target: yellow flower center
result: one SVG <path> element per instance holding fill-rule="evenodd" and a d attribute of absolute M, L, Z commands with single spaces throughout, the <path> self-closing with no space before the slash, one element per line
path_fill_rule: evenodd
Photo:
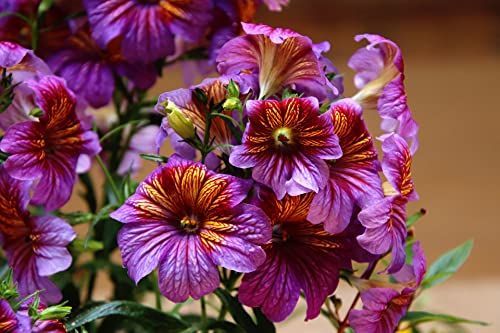
<path fill-rule="evenodd" d="M 191 233 L 197 231 L 199 227 L 199 223 L 198 219 L 192 216 L 188 216 L 186 215 L 181 219 L 180 223 L 183 230 L 189 233 Z"/>
<path fill-rule="evenodd" d="M 277 145 L 280 145 L 285 146 L 290 144 L 293 143 L 293 137 L 292 130 L 288 128 L 279 128 L 273 132 L 273 137 Z"/>

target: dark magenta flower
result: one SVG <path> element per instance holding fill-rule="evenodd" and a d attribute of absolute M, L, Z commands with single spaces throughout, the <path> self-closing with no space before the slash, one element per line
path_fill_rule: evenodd
<path fill-rule="evenodd" d="M 263 246 L 267 256 L 266 260 L 255 272 L 244 275 L 239 291 L 239 299 L 242 304 L 253 307 L 261 307 L 262 312 L 271 320 L 277 322 L 282 321 L 291 314 L 298 301 L 301 292 L 303 290 L 307 304 L 306 320 L 313 319 L 319 315 L 321 307 L 327 296 L 334 292 L 339 282 L 339 269 L 352 269 L 351 261 L 354 257 L 359 258 L 358 254 L 362 252 L 356 241 L 356 226 L 354 222 L 351 227 L 340 234 L 330 234 L 325 231 L 322 225 L 314 225 L 306 220 L 314 194 L 310 193 L 292 197 L 287 195 L 281 200 L 277 200 L 276 196 L 269 190 L 263 190 L 259 192 L 260 206 L 270 218 L 273 229 L 273 236 L 271 242 Z"/>
<path fill-rule="evenodd" d="M 124 75 L 128 77 L 135 86 L 141 89 L 146 89 L 152 86 L 156 79 L 156 70 L 153 65 L 142 63 L 136 64 L 128 62 L 124 59 L 119 50 L 114 50 L 111 44 L 107 49 L 100 48 L 91 36 L 87 26 L 83 26 L 67 38 L 65 46 L 50 56 L 47 61 L 54 73 L 66 79 L 68 86 L 76 93 L 84 98 L 92 107 L 97 108 L 107 105 L 111 100 L 115 85 L 115 80 L 114 75 Z"/>
<path fill-rule="evenodd" d="M 412 154 L 418 149 L 418 125 L 414 120 L 408 107 L 404 84 L 404 64 L 401 52 L 396 43 L 381 36 L 368 34 L 355 36 L 356 42 L 366 38 L 370 45 L 357 51 L 351 58 L 348 65 L 357 72 L 354 81 L 359 91 L 353 98 L 359 102 L 366 109 L 377 109 L 383 120 L 380 127 L 387 133 L 397 133 L 411 143 L 410 150 Z"/>
<path fill-rule="evenodd" d="M 8 128 L 0 144 L 0 149 L 10 155 L 5 162 L 5 170 L 14 178 L 26 180 L 39 180 L 34 189 L 32 203 L 43 206 L 49 211 L 59 208 L 69 200 L 76 178 L 76 169 L 78 158 L 83 154 L 94 156 L 101 148 L 96 133 L 91 131 L 89 126 L 80 121 L 76 111 L 77 101 L 75 97 L 67 88 L 63 80 L 54 76 L 46 76 L 38 82 L 30 81 L 29 86 L 34 92 L 36 96 L 36 103 L 44 114 L 36 121 L 27 121 L 14 124 Z"/>
<path fill-rule="evenodd" d="M 103 49 L 115 39 L 120 42 L 122 55 L 128 60 L 135 62 L 149 63 L 171 54 L 175 53 L 174 34 L 190 42 L 196 42 L 202 37 L 211 19 L 211 10 L 213 5 L 211 0 L 177 0 L 173 1 L 147 0 L 85 0 L 84 2 L 88 15 L 93 37 Z"/>
<path fill-rule="evenodd" d="M 246 35 L 232 39 L 221 48 L 216 60 L 219 73 L 226 75 L 237 75 L 243 73 L 253 73 L 259 75 L 260 99 L 274 95 L 286 87 L 290 87 L 298 91 L 303 92 L 308 96 L 314 96 L 321 100 L 325 99 L 327 87 L 336 90 L 326 78 L 322 65 L 318 58 L 320 48 L 315 48 L 310 39 L 288 29 L 274 28 L 264 25 L 241 23 Z"/>
<path fill-rule="evenodd" d="M 331 105 L 330 109 L 334 132 L 339 137 L 339 144 L 343 154 L 339 159 L 327 161 L 329 169 L 329 178 L 326 186 L 317 193 L 313 200 L 307 219 L 313 223 L 323 223 L 326 231 L 332 233 L 338 233 L 345 229 L 350 221 L 355 206 L 364 207 L 375 200 L 379 199 L 383 196 L 380 178 L 378 174 L 380 170 L 380 164 L 377 158 L 377 152 L 373 144 L 373 140 L 363 120 L 361 106 L 351 99 L 343 99 Z"/>
<path fill-rule="evenodd" d="M 246 104 L 249 121 L 243 136 L 242 145 L 233 147 L 230 157 L 230 163 L 241 168 L 253 168 L 252 173 L 253 179 L 273 189 L 279 199 L 283 198 L 285 194 L 298 195 L 309 192 L 316 192 L 325 187 L 328 181 L 329 171 L 326 160 L 338 159 L 343 155 L 338 142 L 338 138 L 334 133 L 329 111 L 320 115 L 317 98 L 292 98 L 281 101 L 271 100 L 250 100 Z"/>
<path fill-rule="evenodd" d="M 196 299 L 211 292 L 219 286 L 218 265 L 239 272 L 252 272 L 265 260 L 265 252 L 258 246 L 265 243 L 271 238 L 271 229 L 266 216 L 258 207 L 243 203 L 252 183 L 228 175 L 216 174 L 200 164 L 184 160 L 173 155 L 166 165 L 159 168 L 147 177 L 139 186 L 135 194 L 128 199 L 123 206 L 111 214 L 113 218 L 125 224 L 117 237 L 123 260 L 123 264 L 128 270 L 129 275 L 136 283 L 159 266 L 158 281 L 161 293 L 174 302 L 183 302 L 190 296 Z"/>
<path fill-rule="evenodd" d="M 412 266 L 406 265 L 402 271 L 395 275 L 396 280 L 401 283 L 407 285 L 400 292 L 394 289 L 388 288 L 372 288 L 361 292 L 361 299 L 363 303 L 362 310 L 352 310 L 349 315 L 349 323 L 356 333 L 391 333 L 395 331 L 401 318 L 405 315 L 413 299 L 415 291 L 420 285 L 426 271 L 426 259 L 419 242 L 415 242 L 412 249 L 414 253 Z"/>
<path fill-rule="evenodd" d="M 2 212 L 0 216 L 0 241 L 6 254 L 9 266 L 13 269 L 14 280 L 18 283 L 18 292 L 22 298 L 38 290 L 45 290 L 39 295 L 43 301 L 56 302 L 61 299 L 61 293 L 53 283 L 49 280 L 48 276 L 64 270 L 70 266 L 72 258 L 66 247 L 76 236 L 75 232 L 67 222 L 55 216 L 31 216 L 27 208 L 29 203 L 31 182 L 15 179 L 9 176 L 4 167 L 0 165 L 0 205 Z"/>
<path fill-rule="evenodd" d="M 414 190 L 414 186 L 411 176 L 411 155 L 406 141 L 395 133 L 387 138 L 382 145 L 382 149 L 384 153 L 382 165 L 383 172 L 389 182 L 384 184 L 384 190 L 386 197 L 364 208 L 358 216 L 361 223 L 366 229 L 365 233 L 357 238 L 361 246 L 373 254 L 382 254 L 388 251 L 392 246 L 392 262 L 387 268 L 387 272 L 394 273 L 401 269 L 405 260 L 405 253 L 404 246 L 407 234 L 406 224 L 406 205 L 409 200 L 415 200 L 419 197 Z"/>

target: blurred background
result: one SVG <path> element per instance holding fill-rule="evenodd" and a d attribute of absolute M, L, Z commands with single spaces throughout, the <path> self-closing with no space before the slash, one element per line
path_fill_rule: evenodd
<path fill-rule="evenodd" d="M 447 281 L 424 294 L 420 306 L 425 309 L 458 315 L 494 323 L 488 327 L 468 326 L 469 332 L 500 332 L 500 220 L 499 214 L 500 202 L 500 109 L 498 101 L 500 94 L 500 1 L 391 0 L 291 0 L 291 4 L 280 13 L 261 11 L 257 20 L 272 26 L 286 27 L 308 36 L 316 43 L 327 39 L 331 44 L 330 58 L 344 75 L 347 97 L 355 92 L 352 81 L 354 73 L 345 65 L 353 52 L 363 45 L 353 41 L 354 35 L 362 33 L 376 33 L 393 40 L 401 47 L 405 62 L 406 88 L 409 105 L 420 126 L 420 148 L 414 157 L 413 176 L 421 200 L 409 206 L 409 214 L 424 207 L 428 214 L 417 224 L 416 235 L 421 241 L 429 262 L 434 261 L 439 255 L 469 239 L 474 239 L 475 244 L 471 256 L 459 272 Z M 286 332 L 328 332 L 326 324 L 319 321 L 304 323 L 301 314 L 284 326 Z M 375 130 L 379 124 L 375 114 L 365 114 L 371 128 Z M 456 332 L 456 329 L 442 327 L 441 332 Z"/>
<path fill-rule="evenodd" d="M 344 75 L 346 89 L 345 96 L 352 96 L 355 91 L 352 81 L 354 73 L 347 66 L 348 57 L 365 44 L 354 42 L 354 35 L 362 33 L 376 33 L 393 40 L 401 47 L 405 62 L 406 88 L 409 105 L 420 126 L 420 147 L 414 158 L 413 177 L 421 200 L 408 206 L 408 214 L 425 207 L 428 214 L 417 223 L 416 236 L 421 240 L 429 263 L 433 262 L 438 256 L 469 239 L 474 239 L 475 244 L 471 256 L 458 273 L 445 282 L 424 293 L 416 308 L 490 322 L 489 327 L 467 326 L 469 332 L 500 333 L 500 212 L 500 108 L 497 100 L 500 96 L 500 0 L 455 1 L 446 0 L 291 0 L 291 4 L 278 14 L 262 8 L 255 21 L 277 27 L 286 27 L 308 36 L 316 43 L 326 40 L 331 43 L 331 50 L 327 55 Z M 322 318 L 304 323 L 305 309 L 303 303 L 291 319 L 280 325 L 280 332 L 332 332 L 331 326 Z M 178 69 L 163 78 L 152 92 L 156 94 L 182 87 L 181 73 Z M 378 115 L 366 112 L 365 116 L 371 129 L 376 132 L 379 125 Z M 349 300 L 353 295 L 348 286 L 341 285 L 338 292 Z M 443 326 L 437 331 L 454 333 L 462 330 Z"/>

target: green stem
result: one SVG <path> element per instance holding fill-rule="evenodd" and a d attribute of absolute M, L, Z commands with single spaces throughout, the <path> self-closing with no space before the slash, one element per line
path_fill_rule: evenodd
<path fill-rule="evenodd" d="M 102 143 L 103 142 L 110 137 L 121 131 L 123 129 L 129 125 L 136 124 L 140 123 L 142 120 L 134 120 L 116 127 L 111 130 L 101 137 L 99 141 Z"/>
<path fill-rule="evenodd" d="M 158 284 L 158 280 L 157 276 L 155 272 L 153 272 L 152 277 L 153 286 L 155 293 L 155 301 L 156 309 L 160 311 L 162 311 L 161 296 L 161 295 Z"/>
<path fill-rule="evenodd" d="M 104 173 L 107 180 L 110 185 L 113 192 L 118 202 L 121 202 L 121 196 L 114 182 L 112 177 L 104 163 L 99 155 L 97 155 L 95 156 L 97 161 Z"/>
<path fill-rule="evenodd" d="M 205 329 L 207 321 L 206 304 L 205 299 L 203 296 L 200 298 L 201 310 L 201 326 L 203 327 L 203 331 L 201 332 L 207 332 L 207 330 Z"/>

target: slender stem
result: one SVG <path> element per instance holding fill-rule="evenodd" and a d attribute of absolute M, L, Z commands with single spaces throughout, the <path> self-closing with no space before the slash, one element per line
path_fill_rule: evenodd
<path fill-rule="evenodd" d="M 110 185 L 113 192 L 118 202 L 121 202 L 121 196 L 112 178 L 112 177 L 104 163 L 99 155 L 97 155 L 95 156 L 97 161 L 104 173 L 107 180 Z"/>
<path fill-rule="evenodd" d="M 203 331 L 201 332 L 207 332 L 205 328 L 206 326 L 207 319 L 206 306 L 205 298 L 203 296 L 200 298 L 201 310 L 201 326 L 203 327 Z"/>
<path fill-rule="evenodd" d="M 361 293 L 359 292 L 358 292 L 353 301 L 344 319 L 340 324 L 338 331 L 338 333 L 342 333 L 349 325 L 348 318 L 351 311 L 353 310 L 360 298 Z M 369 279 L 375 269 L 376 266 L 379 260 L 378 258 L 376 261 L 370 262 L 364 273 L 361 276 L 362 279 Z"/>
<path fill-rule="evenodd" d="M 160 311 L 162 311 L 161 296 L 158 284 L 158 279 L 156 273 L 153 273 L 152 276 L 153 287 L 155 292 L 155 301 L 156 309 Z"/>
<path fill-rule="evenodd" d="M 121 131 L 123 129 L 129 125 L 136 124 L 140 123 L 142 120 L 134 120 L 116 127 L 111 130 L 101 137 L 99 141 L 102 143 L 103 142 L 110 137 Z"/>

